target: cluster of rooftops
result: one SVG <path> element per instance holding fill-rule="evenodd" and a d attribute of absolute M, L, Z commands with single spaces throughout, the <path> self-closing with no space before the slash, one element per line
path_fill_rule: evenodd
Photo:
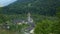
<path fill-rule="evenodd" d="M 32 20 L 31 15 L 32 14 L 28 13 L 27 20 L 17 19 L 12 20 L 13 25 L 14 24 L 16 24 L 20 25 L 25 24 L 30 25 L 22 30 L 23 31 L 27 34 L 28 33 L 33 33 L 35 25 L 33 19 Z M 11 27 L 9 25 L 5 24 L 5 26 L 4 24 L 5 28 L 9 29 Z M 23 26 L 22 25 L 22 27 L 23 27 Z"/>

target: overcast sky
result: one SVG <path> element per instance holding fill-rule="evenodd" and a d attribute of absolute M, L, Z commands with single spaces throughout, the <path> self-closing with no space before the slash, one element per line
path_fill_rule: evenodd
<path fill-rule="evenodd" d="M 0 0 L 0 7 L 3 7 L 8 5 L 18 0 Z"/>

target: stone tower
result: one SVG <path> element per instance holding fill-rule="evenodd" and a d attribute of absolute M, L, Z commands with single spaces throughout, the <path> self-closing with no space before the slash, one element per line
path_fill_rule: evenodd
<path fill-rule="evenodd" d="M 32 14 L 28 13 L 28 21 L 29 23 L 33 23 L 33 18 L 32 20 L 31 15 Z"/>

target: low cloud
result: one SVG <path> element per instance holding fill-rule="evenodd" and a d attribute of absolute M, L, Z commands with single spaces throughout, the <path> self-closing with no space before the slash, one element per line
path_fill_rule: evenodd
<path fill-rule="evenodd" d="M 0 7 L 3 7 L 8 5 L 18 0 L 0 0 Z"/>

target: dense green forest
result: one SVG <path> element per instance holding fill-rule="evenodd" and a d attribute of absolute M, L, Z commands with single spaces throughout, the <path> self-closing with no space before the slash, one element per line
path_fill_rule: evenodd
<path fill-rule="evenodd" d="M 13 19 L 26 19 L 27 16 L 27 14 L 29 12 L 31 13 L 31 15 L 34 20 L 34 23 L 35 23 L 35 30 L 34 30 L 34 34 L 60 34 L 60 0 L 27 0 L 22 2 L 20 2 L 20 0 L 18 0 L 18 1 L 5 7 L 0 7 L 0 24 L 3 24 L 8 22 L 8 24 L 11 24 L 12 23 L 11 20 L 13 20 Z M 10 25 L 11 26 L 10 31 L 8 33 L 6 31 L 8 31 L 8 30 L 4 31 L 4 33 L 0 32 L 1 34 L 8 34 L 8 33 L 14 34 L 15 33 L 15 31 L 13 31 L 13 30 L 19 30 L 20 28 L 23 28 L 22 26 L 24 25 L 21 25 L 19 26 L 19 25 Z M 15 26 L 21 27 L 20 28 L 15 29 L 16 27 Z M 12 30 L 12 33 L 11 33 L 11 30 Z M 5 33 L 6 32 L 6 33 Z"/>
<path fill-rule="evenodd" d="M 60 6 L 60 0 L 35 0 L 28 2 L 27 1 L 23 2 L 18 2 L 19 0 L 18 1 L 8 6 L 2 8 L 2 12 L 1 10 L 0 13 L 11 14 L 24 14 L 28 12 L 31 12 L 32 14 L 36 14 L 49 15 L 47 16 L 51 15 L 52 16 L 56 14 L 56 8 Z"/>

